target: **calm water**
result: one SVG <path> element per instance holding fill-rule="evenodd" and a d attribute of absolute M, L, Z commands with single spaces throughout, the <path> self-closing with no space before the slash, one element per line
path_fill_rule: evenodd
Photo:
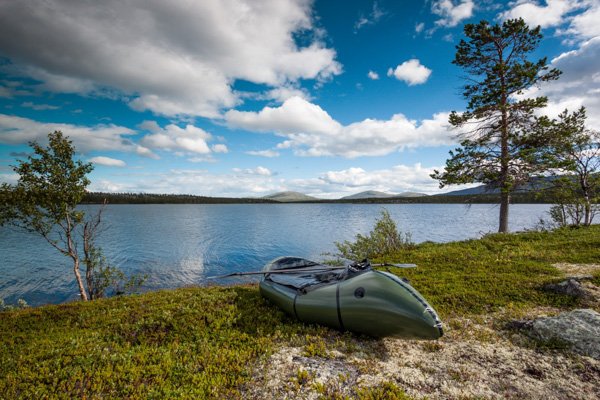
<path fill-rule="evenodd" d="M 260 269 L 269 260 L 282 255 L 293 255 L 322 260 L 322 253 L 335 251 L 334 241 L 352 240 L 357 233 L 367 234 L 372 228 L 382 209 L 381 205 L 321 204 L 286 204 L 278 205 L 256 204 L 252 205 L 111 205 L 104 213 L 104 227 L 99 242 L 109 260 L 126 272 L 149 274 L 146 289 L 167 288 L 203 284 L 206 277 L 234 271 L 247 271 Z M 12 229 L 0 228 L 0 297 L 11 303 L 22 297 L 31 305 L 61 302 L 77 298 L 77 291 L 68 259 L 62 256 L 41 238 Z M 497 229 L 498 207 L 494 205 L 424 204 L 385 205 L 401 231 L 411 233 L 415 242 L 432 241 L 443 242 L 474 238 Z M 510 226 L 512 232 L 532 228 L 547 211 L 550 205 L 511 205 Z M 87 209 L 93 211 L 98 208 L 91 206 Z"/>

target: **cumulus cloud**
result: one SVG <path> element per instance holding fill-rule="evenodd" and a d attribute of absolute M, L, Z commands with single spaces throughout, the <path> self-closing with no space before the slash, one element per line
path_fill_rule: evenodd
<path fill-rule="evenodd" d="M 421 84 L 425 83 L 428 79 L 432 71 L 428 68 L 422 65 L 418 59 L 413 59 L 406 61 L 399 65 L 394 69 L 390 68 L 388 71 L 388 76 L 393 76 L 400 80 L 404 81 L 410 86 Z"/>
<path fill-rule="evenodd" d="M 273 174 L 268 168 L 260 166 L 257 167 L 252 169 L 248 169 L 234 168 L 233 171 L 238 174 L 240 173 L 252 175 L 269 176 L 273 175 Z"/>
<path fill-rule="evenodd" d="M 267 150 L 249 151 L 246 152 L 246 154 L 256 156 L 271 158 L 279 157 L 280 153 L 276 151 L 268 149 Z"/>
<path fill-rule="evenodd" d="M 45 90 L 84 94 L 111 94 L 127 99 L 132 108 L 169 116 L 185 115 L 217 117 L 221 109 L 235 106 L 239 101 L 239 95 L 232 90 L 233 83 L 239 79 L 275 87 L 305 79 L 325 80 L 341 72 L 341 66 L 335 59 L 337 53 L 322 42 L 313 26 L 311 2 L 304 0 L 265 0 L 260 2 L 248 0 L 200 1 L 173 0 L 168 2 L 137 0 L 127 1 L 109 0 L 97 3 L 51 0 L 40 3 L 34 0 L 0 2 L 0 47 L 13 64 L 12 71 L 40 81 Z M 298 32 L 315 34 L 301 47 L 295 39 Z"/>
<path fill-rule="evenodd" d="M 582 106 L 588 108 L 588 124 L 595 129 L 600 129 L 600 36 L 583 43 L 578 49 L 564 53 L 552 60 L 552 66 L 560 69 L 564 72 L 558 80 L 530 90 L 526 95 L 543 95 L 548 97 L 549 103 L 545 113 L 555 116 L 566 108 L 572 111 Z"/>
<path fill-rule="evenodd" d="M 464 20 L 471 17 L 475 6 L 473 0 L 461 0 L 457 2 L 450 0 L 439 0 L 432 2 L 431 9 L 432 13 L 440 17 L 435 23 L 436 26 L 445 27 L 454 27 Z"/>
<path fill-rule="evenodd" d="M 499 16 L 504 20 L 509 19 L 523 18 L 527 24 L 533 27 L 540 25 L 542 28 L 546 28 L 562 24 L 567 13 L 580 6 L 581 1 L 575 0 L 546 0 L 545 5 L 541 5 L 538 1 L 526 0 L 522 0 L 515 3 L 513 7 Z"/>
<path fill-rule="evenodd" d="M 211 148 L 214 153 L 228 153 L 229 151 L 229 150 L 225 144 L 216 144 L 211 147 Z"/>
<path fill-rule="evenodd" d="M 437 167 L 424 167 L 419 163 L 410 166 L 402 165 L 397 165 L 391 168 L 387 169 L 368 171 L 359 167 L 354 167 L 343 170 L 335 171 L 329 171 L 319 176 L 319 179 L 328 185 L 339 186 L 334 189 L 340 190 L 343 186 L 349 192 L 355 193 L 360 191 L 373 190 L 386 192 L 397 193 L 408 191 L 416 191 L 430 193 L 438 193 L 438 182 L 433 180 L 430 176 Z"/>
<path fill-rule="evenodd" d="M 438 182 L 428 177 L 434 170 L 442 167 L 427 167 L 418 163 L 413 165 L 398 165 L 385 169 L 371 170 L 357 166 L 341 170 L 326 171 L 304 179 L 288 179 L 278 176 L 267 168 L 259 166 L 255 168 L 234 168 L 228 173 L 212 173 L 205 170 L 171 170 L 164 173 L 138 173 L 134 181 L 127 183 L 117 183 L 107 179 L 95 181 L 89 186 L 91 191 L 126 192 L 181 193 L 211 196 L 246 197 L 260 197 L 275 192 L 291 190 L 309 194 L 321 198 L 337 198 L 367 190 L 375 190 L 392 193 L 399 193 L 409 191 L 430 194 L 439 193 Z"/>
<path fill-rule="evenodd" d="M 139 174 L 133 182 L 119 183 L 107 179 L 91 182 L 90 191 L 159 193 L 190 194 L 209 196 L 244 197 L 260 197 L 270 193 L 286 190 L 286 188 L 279 179 L 275 179 L 272 175 L 266 174 L 257 169 L 249 169 L 253 173 L 248 173 L 244 170 L 234 171 L 230 173 L 217 174 L 202 170 L 187 169 L 183 170 L 175 169 L 163 173 Z"/>
<path fill-rule="evenodd" d="M 378 73 L 375 72 L 370 70 L 367 75 L 369 79 L 374 80 L 378 80 L 379 78 L 379 77 Z"/>
<path fill-rule="evenodd" d="M 164 128 L 160 128 L 154 121 L 145 121 L 141 126 L 152 132 L 144 137 L 141 141 L 142 144 L 150 148 L 179 152 L 203 154 L 208 154 L 212 152 L 207 143 L 213 136 L 202 129 L 189 124 L 182 128 L 174 124 L 169 124 Z"/>
<path fill-rule="evenodd" d="M 329 114 L 320 107 L 300 97 L 292 97 L 284 102 L 280 107 L 266 107 L 257 113 L 255 112 L 244 112 L 236 110 L 231 110 L 225 113 L 225 119 L 230 127 L 241 128 L 261 132 L 273 132 L 284 134 L 289 134 L 307 131 L 315 133 L 328 134 L 335 133 L 340 129 L 341 125 L 330 117 Z"/>
<path fill-rule="evenodd" d="M 299 98 L 292 98 L 275 108 L 267 107 L 258 112 L 231 111 L 225 114 L 226 121 L 229 126 L 260 132 L 272 132 L 287 139 L 277 145 L 277 150 L 293 149 L 295 154 L 303 156 L 340 156 L 349 158 L 384 155 L 401 149 L 428 146 L 441 146 L 455 143 L 454 134 L 448 130 L 448 113 L 436 113 L 432 119 L 423 120 L 419 122 L 407 119 L 403 114 L 395 114 L 388 120 L 367 119 L 347 125 L 343 125 L 336 121 L 326 112 L 318 106 Z"/>
<path fill-rule="evenodd" d="M 568 34 L 573 34 L 579 37 L 586 39 L 592 38 L 600 36 L 600 24 L 598 23 L 600 20 L 600 3 L 594 2 L 585 3 L 592 5 L 582 12 L 572 17 L 569 28 L 566 32 Z"/>
<path fill-rule="evenodd" d="M 45 142 L 49 133 L 57 130 L 61 131 L 72 140 L 76 149 L 84 153 L 95 150 L 104 151 L 119 151 L 133 153 L 143 156 L 155 158 L 157 157 L 149 148 L 134 142 L 130 137 L 138 133 L 128 128 L 110 124 L 100 124 L 92 127 L 60 123 L 44 123 L 25 118 L 8 115 L 0 114 L 0 143 L 11 144 L 24 144 L 31 141 Z"/>
<path fill-rule="evenodd" d="M 89 162 L 99 165 L 114 167 L 124 167 L 127 165 L 124 161 L 117 159 L 107 157 L 103 156 L 96 156 L 98 157 L 93 157 L 89 159 Z"/>

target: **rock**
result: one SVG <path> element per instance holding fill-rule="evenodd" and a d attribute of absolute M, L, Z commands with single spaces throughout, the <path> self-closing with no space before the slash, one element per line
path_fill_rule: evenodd
<path fill-rule="evenodd" d="M 524 325 L 524 330 L 527 335 L 543 343 L 552 344 L 561 343 L 571 348 L 576 352 L 600 360 L 600 313 L 590 309 L 577 309 L 572 311 L 563 313 L 555 317 L 545 317 L 536 319 Z"/>
<path fill-rule="evenodd" d="M 568 278 L 568 279 L 559 283 L 555 284 L 548 284 L 543 287 L 543 290 L 574 297 L 579 298 L 588 298 L 589 295 L 578 279 L 574 278 Z"/>

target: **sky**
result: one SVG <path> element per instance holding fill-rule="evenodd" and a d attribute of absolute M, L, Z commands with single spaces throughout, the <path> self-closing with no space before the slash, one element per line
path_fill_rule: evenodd
<path fill-rule="evenodd" d="M 0 182 L 17 183 L 12 167 L 29 155 L 29 141 L 46 142 L 47 134 L 59 129 L 72 140 L 81 160 L 94 164 L 89 191 L 171 193 L 234 197 L 259 197 L 282 191 L 297 191 L 320 198 L 336 198 L 364 191 L 440 193 L 461 188 L 452 186 L 442 189 L 429 175 L 436 169 L 443 169 L 449 151 L 457 146 L 456 132 L 449 129 L 448 116 L 451 111 L 464 111 L 467 103 L 461 94 L 466 73 L 452 63 L 465 24 L 485 20 L 496 23 L 521 16 L 531 27 L 541 25 L 544 39 L 531 58 L 547 57 L 548 63 L 564 72 L 559 80 L 530 90 L 529 94 L 549 97 L 545 114 L 553 117 L 565 109 L 588 108 L 588 128 L 600 128 L 600 0 L 429 0 L 423 1 L 351 0 L 107 0 L 103 1 L 23 0 L 0 2 Z"/>

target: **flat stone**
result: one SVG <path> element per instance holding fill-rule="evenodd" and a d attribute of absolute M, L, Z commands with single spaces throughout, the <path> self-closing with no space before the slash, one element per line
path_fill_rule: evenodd
<path fill-rule="evenodd" d="M 563 313 L 555 317 L 542 317 L 527 323 L 523 327 L 525 332 L 531 337 L 544 343 L 550 343 L 554 342 L 563 343 L 571 347 L 574 352 L 600 360 L 600 313 L 590 309 L 577 309 L 572 311 Z"/>

